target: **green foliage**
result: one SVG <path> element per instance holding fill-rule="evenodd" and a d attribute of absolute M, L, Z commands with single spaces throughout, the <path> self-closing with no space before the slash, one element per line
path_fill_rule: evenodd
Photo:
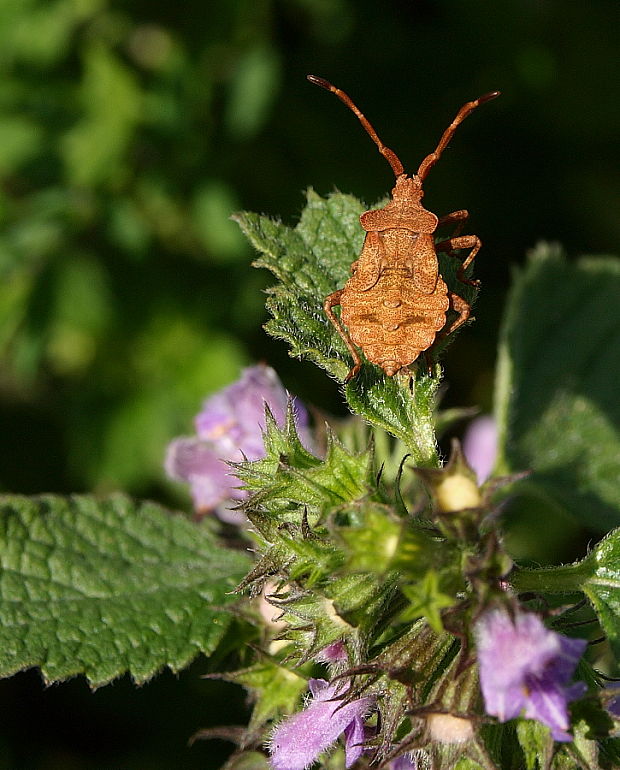
<path fill-rule="evenodd" d="M 16 403 L 41 421 L 47 443 L 62 444 L 53 489 L 123 486 L 138 494 L 159 481 L 165 442 L 186 425 L 203 395 L 233 379 L 248 358 L 238 337 L 252 333 L 263 313 L 259 290 L 247 292 L 247 261 L 249 250 L 229 216 L 241 203 L 211 138 L 219 131 L 235 154 L 262 129 L 277 90 L 282 65 L 267 27 L 247 37 L 245 15 L 236 3 L 209 8 L 209 30 L 192 35 L 162 10 L 99 0 L 26 0 L 2 4 L 0 11 L 0 176 L 0 285 L 0 399 L 21 432 L 30 431 Z M 22 467 L 23 481 L 7 477 L 12 465 L 5 460 L 0 481 L 4 488 L 40 489 L 47 469 Z M 230 291 L 225 295 L 210 288 L 225 279 Z"/>
<path fill-rule="evenodd" d="M 363 204 L 351 196 L 335 193 L 324 199 L 310 189 L 307 194 L 307 204 L 296 227 L 292 228 L 266 217 L 251 213 L 238 214 L 235 218 L 252 244 L 261 255 L 255 262 L 255 266 L 268 268 L 280 282 L 270 290 L 267 306 L 273 318 L 266 324 L 266 330 L 274 336 L 288 342 L 291 347 L 290 356 L 309 358 L 342 382 L 350 368 L 349 356 L 345 346 L 323 311 L 323 301 L 326 296 L 344 285 L 350 274 L 350 266 L 359 254 L 363 240 L 363 232 L 359 223 L 359 216 L 365 209 Z"/>
<path fill-rule="evenodd" d="M 598 617 L 601 626 L 608 639 L 616 657 L 620 657 L 620 529 L 615 529 L 596 545 L 584 559 L 571 565 L 566 565 L 541 569 L 526 569 L 516 570 L 510 577 L 513 587 L 518 591 L 532 591 L 551 594 L 563 593 L 569 594 L 581 591 L 588 597 Z"/>
<path fill-rule="evenodd" d="M 589 528 L 604 531 L 620 523 L 619 489 L 620 469 L 620 410 L 615 379 L 611 375 L 620 357 L 620 262 L 614 258 L 584 258 L 576 262 L 569 262 L 558 247 L 541 245 L 530 256 L 527 267 L 518 274 L 510 297 L 501 335 L 496 400 L 500 437 L 500 454 L 496 468 L 501 473 L 532 470 L 528 479 L 515 486 L 512 490 L 569 513 Z"/>
<path fill-rule="evenodd" d="M 412 620 L 422 616 L 437 633 L 444 631 L 440 613 L 442 609 L 453 606 L 455 602 L 454 597 L 447 595 L 440 590 L 438 574 L 431 568 L 425 575 L 417 584 L 403 587 L 403 593 L 410 603 L 406 610 L 401 616 L 401 620 Z"/>
<path fill-rule="evenodd" d="M 213 653 L 232 620 L 225 608 L 231 601 L 230 593 L 249 564 L 245 554 L 222 549 L 208 526 L 194 524 L 151 503 L 136 504 L 121 495 L 102 500 L 84 496 L 65 498 L 49 495 L 32 498 L 5 496 L 0 499 L 2 568 L 0 574 L 0 675 L 5 676 L 38 665 L 46 682 L 60 681 L 82 672 L 93 686 L 100 686 L 128 671 L 136 682 L 144 682 L 166 666 L 177 672 L 200 653 Z"/>
<path fill-rule="evenodd" d="M 346 449 L 328 428 L 325 458 L 321 460 L 310 454 L 302 445 L 297 434 L 292 413 L 289 409 L 285 427 L 281 430 L 271 414 L 267 411 L 264 437 L 266 457 L 255 462 L 237 464 L 235 472 L 249 490 L 255 491 L 251 505 L 251 511 L 264 509 L 279 517 L 282 512 L 292 508 L 298 511 L 302 507 L 314 514 L 313 519 L 320 518 L 328 511 L 339 505 L 365 497 L 370 491 L 373 484 L 373 452 L 369 449 L 356 454 Z"/>

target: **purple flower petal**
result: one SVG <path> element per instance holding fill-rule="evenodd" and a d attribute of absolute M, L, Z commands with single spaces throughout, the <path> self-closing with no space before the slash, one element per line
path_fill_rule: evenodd
<path fill-rule="evenodd" d="M 348 659 L 348 655 L 346 645 L 341 641 L 337 641 L 328 645 L 324 648 L 315 656 L 315 661 L 329 664 L 336 663 L 345 663 Z"/>
<path fill-rule="evenodd" d="M 273 732 L 269 745 L 272 766 L 276 770 L 303 770 L 309 766 L 350 727 L 347 737 L 347 767 L 352 756 L 354 761 L 361 756 L 363 736 L 363 718 L 373 703 L 373 699 L 368 697 L 355 700 L 341 706 L 341 699 L 347 694 L 341 683 L 330 684 L 324 680 L 310 679 L 309 686 L 313 698 L 304 710 L 282 721 Z"/>
<path fill-rule="evenodd" d="M 529 682 L 528 693 L 524 715 L 528 718 L 535 719 L 550 727 L 552 735 L 556 741 L 571 741 L 572 737 L 567 731 L 570 725 L 567 709 L 567 700 L 564 688 L 548 678 L 533 679 Z"/>
<path fill-rule="evenodd" d="M 467 462 L 477 475 L 478 483 L 482 484 L 490 475 L 494 467 L 497 454 L 497 428 L 494 418 L 490 416 L 481 416 L 471 422 L 463 438 L 462 447 Z"/>
<path fill-rule="evenodd" d="M 365 737 L 364 722 L 361 716 L 356 715 L 353 719 L 347 726 L 344 731 L 345 741 L 345 767 L 349 768 L 361 757 L 364 751 L 364 743 Z"/>
<path fill-rule="evenodd" d="M 233 461 L 240 461 L 245 457 L 249 460 L 257 460 L 264 456 L 264 449 L 262 435 L 265 425 L 265 403 L 269 407 L 277 423 L 282 427 L 285 423 L 288 404 L 288 395 L 274 370 L 264 364 L 244 369 L 239 380 L 206 400 L 201 411 L 195 421 L 198 437 L 212 443 L 216 449 L 219 457 Z M 307 423 L 307 415 L 303 407 L 296 406 L 296 415 L 301 434 Z"/>
<path fill-rule="evenodd" d="M 546 628 L 538 616 L 532 613 L 516 612 L 514 619 L 504 609 L 494 609 L 487 612 L 476 622 L 475 631 L 480 669 L 480 682 L 487 712 L 503 722 L 516 717 L 522 713 L 549 726 L 556 741 L 573 740 L 567 731 L 570 726 L 567 704 L 582 695 L 585 689 L 583 684 L 567 686 L 586 645 L 585 640 L 564 637 Z"/>
<path fill-rule="evenodd" d="M 620 719 L 620 683 L 616 682 L 608 682 L 603 686 L 608 690 L 612 690 L 618 694 L 606 704 L 606 708 L 611 715 L 616 719 Z"/>
<path fill-rule="evenodd" d="M 195 438 L 177 438 L 168 445 L 165 462 L 165 469 L 170 478 L 190 483 L 192 497 L 196 511 L 201 512 L 213 510 L 225 500 L 233 498 L 238 491 L 234 488 L 239 484 L 238 480 L 232 475 L 229 467 L 214 452 L 209 446 Z"/>
<path fill-rule="evenodd" d="M 197 438 L 176 438 L 168 447 L 165 465 L 166 471 L 171 478 L 189 483 L 195 508 L 200 514 L 215 511 L 220 518 L 235 523 L 243 523 L 244 515 L 231 509 L 231 502 L 245 499 L 249 493 L 239 488 L 240 484 L 227 462 L 259 459 L 264 457 L 263 431 L 265 426 L 265 403 L 269 406 L 278 424 L 283 428 L 286 418 L 289 397 L 273 369 L 263 365 L 245 368 L 239 380 L 207 399 L 195 421 Z M 307 448 L 312 448 L 312 441 L 307 426 L 307 414 L 303 406 L 296 404 L 295 411 L 300 438 Z"/>
<path fill-rule="evenodd" d="M 418 765 L 417 762 L 410 753 L 407 753 L 390 762 L 389 765 L 389 770 L 416 770 Z"/>

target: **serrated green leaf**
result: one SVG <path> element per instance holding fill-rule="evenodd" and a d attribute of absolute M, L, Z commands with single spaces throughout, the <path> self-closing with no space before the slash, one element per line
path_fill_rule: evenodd
<path fill-rule="evenodd" d="M 206 524 L 197 525 L 152 503 L 136 503 L 120 495 L 101 500 L 85 496 L 62 497 L 48 495 L 36 497 L 6 496 L 0 497 L 0 676 L 5 676 L 38 665 L 47 683 L 83 673 L 93 686 L 102 685 L 128 671 L 137 682 L 143 682 L 167 665 L 176 672 L 188 664 L 199 652 L 213 653 L 231 621 L 224 607 L 232 600 L 229 594 L 250 564 L 245 554 L 223 549 Z"/>
<path fill-rule="evenodd" d="M 342 381 L 350 368 L 348 353 L 345 346 L 323 311 L 324 298 L 344 284 L 349 276 L 350 266 L 360 252 L 364 234 L 359 224 L 359 215 L 365 210 L 363 204 L 351 196 L 334 194 L 324 199 L 310 189 L 307 194 L 307 205 L 297 226 L 293 229 L 279 222 L 251 213 L 236 214 L 235 219 L 246 236 L 261 255 L 255 262 L 255 266 L 269 269 L 281 283 L 271 290 L 267 306 L 273 318 L 266 327 L 270 334 L 290 343 L 292 356 L 307 357 Z"/>
<path fill-rule="evenodd" d="M 502 473 L 531 470 L 529 479 L 515 486 L 514 490 L 534 494 L 570 513 L 588 527 L 606 530 L 620 522 L 620 401 L 617 396 L 616 369 L 620 354 L 620 260 L 613 258 L 584 258 L 570 263 L 558 247 L 540 245 L 531 256 L 526 268 L 518 275 L 510 297 L 500 340 L 496 403 L 500 439 L 497 469 Z"/>
<path fill-rule="evenodd" d="M 410 454 L 412 463 L 421 467 L 435 467 L 439 465 L 434 424 L 434 413 L 437 400 L 437 393 L 440 382 L 440 368 L 436 367 L 435 376 L 430 376 L 426 373 L 412 373 L 410 377 L 403 376 L 387 377 L 377 368 L 368 367 L 345 386 L 345 395 L 352 411 L 360 415 L 376 426 L 382 428 L 402 441 Z"/>

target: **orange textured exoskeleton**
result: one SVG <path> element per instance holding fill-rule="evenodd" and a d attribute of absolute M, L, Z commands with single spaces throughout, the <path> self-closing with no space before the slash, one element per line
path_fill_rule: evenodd
<path fill-rule="evenodd" d="M 467 210 L 459 210 L 440 218 L 422 206 L 423 183 L 429 170 L 436 163 L 460 123 L 479 105 L 498 96 L 500 92 L 492 92 L 464 105 L 443 134 L 435 151 L 424 158 L 416 174 L 408 175 L 394 152 L 382 143 L 374 129 L 347 94 L 324 79 L 309 74 L 310 81 L 336 94 L 356 115 L 392 168 L 397 179 L 390 201 L 384 208 L 364 212 L 359 220 L 366 234 L 360 257 L 351 266 L 351 277 L 343 288 L 325 298 L 325 312 L 350 351 L 355 363 L 346 377 L 347 382 L 360 371 L 361 361 L 356 345 L 369 361 L 380 366 L 389 377 L 408 367 L 439 338 L 449 335 L 469 319 L 471 307 L 461 296 L 449 290 L 439 271 L 437 252 L 452 253 L 460 248 L 470 250 L 457 272 L 457 278 L 461 283 L 477 285 L 475 281 L 465 278 L 465 271 L 481 248 L 478 236 L 462 236 L 458 234 L 468 216 Z M 443 224 L 457 224 L 457 229 L 451 238 L 435 243 L 434 232 Z M 447 325 L 446 321 L 448 309 L 456 310 L 457 318 Z M 333 308 L 341 305 L 340 320 L 335 314 Z"/>

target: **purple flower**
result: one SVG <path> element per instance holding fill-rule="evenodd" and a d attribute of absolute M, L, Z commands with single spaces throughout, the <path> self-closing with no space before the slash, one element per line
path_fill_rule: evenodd
<path fill-rule="evenodd" d="M 550 727 L 556 741 L 571 741 L 572 737 L 567 731 L 570 725 L 567 704 L 582 695 L 587 690 L 585 683 L 581 682 L 568 686 L 578 661 L 587 645 L 585 640 L 568 638 L 547 629 L 538 616 L 532 613 L 517 612 L 513 620 L 505 609 L 491 609 L 479 618 L 475 626 L 481 686 L 487 712 L 504 722 L 520 715 L 540 721 Z"/>
<path fill-rule="evenodd" d="M 412 753 L 406 753 L 396 759 L 391 761 L 388 766 L 390 770 L 417 770 L 418 764 L 416 759 Z"/>
<path fill-rule="evenodd" d="M 620 684 L 617 682 L 606 682 L 604 686 L 605 690 L 609 691 L 613 691 L 617 693 L 617 695 L 607 702 L 605 706 L 609 713 L 616 719 L 620 719 Z"/>
<path fill-rule="evenodd" d="M 165 463 L 166 472 L 172 479 L 189 482 L 195 509 L 201 514 L 215 510 L 221 518 L 239 522 L 240 516 L 229 510 L 230 501 L 246 499 L 248 493 L 238 488 L 239 483 L 227 461 L 258 460 L 265 455 L 262 433 L 265 426 L 265 403 L 269 406 L 278 425 L 284 427 L 288 403 L 288 395 L 274 370 L 263 364 L 244 369 L 240 379 L 207 399 L 195 420 L 197 437 L 178 437 L 168 446 Z M 299 403 L 295 403 L 295 414 L 300 437 L 307 447 L 312 447 L 307 427 L 307 413 Z"/>
<path fill-rule="evenodd" d="M 343 641 L 337 641 L 328 645 L 324 648 L 315 656 L 315 661 L 328 664 L 342 664 L 348 662 L 348 655 L 346 646 Z"/>
<path fill-rule="evenodd" d="M 308 684 L 313 698 L 304 710 L 282 721 L 273 732 L 269 745 L 272 767 L 276 770 L 303 770 L 313 764 L 322 752 L 331 746 L 342 733 L 345 737 L 345 762 L 347 769 L 362 756 L 363 751 L 364 733 L 364 718 L 374 702 L 372 697 L 359 698 L 343 705 L 342 700 L 346 694 L 346 687 L 339 682 L 331 684 L 321 679 L 310 679 Z"/>
<path fill-rule="evenodd" d="M 486 415 L 474 419 L 470 424 L 463 438 L 462 447 L 467 462 L 477 475 L 478 483 L 482 484 L 489 476 L 494 467 L 497 454 L 497 427 L 493 417 Z"/>

